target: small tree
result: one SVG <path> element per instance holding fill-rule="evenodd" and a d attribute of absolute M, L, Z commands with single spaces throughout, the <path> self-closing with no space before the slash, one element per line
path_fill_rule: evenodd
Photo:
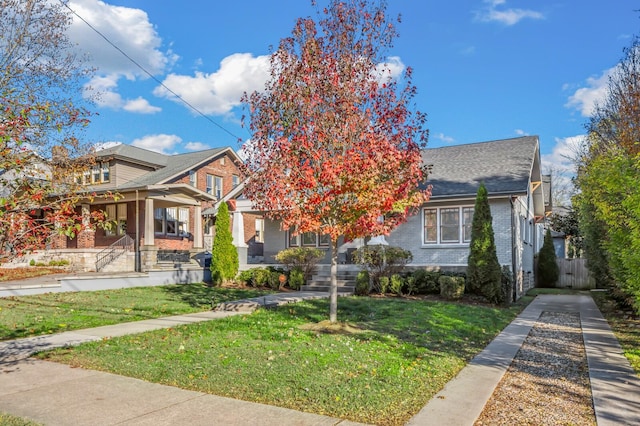
<path fill-rule="evenodd" d="M 230 218 L 227 204 L 223 202 L 219 206 L 216 218 L 215 229 L 215 233 L 212 251 L 212 262 L 211 266 L 212 276 L 212 280 L 214 284 L 219 284 L 223 281 L 228 281 L 234 279 L 237 274 L 239 267 L 239 260 L 237 250 L 233 243 L 230 225 Z"/>
<path fill-rule="evenodd" d="M 277 50 L 271 56 L 271 78 L 262 92 L 255 92 L 245 98 L 250 108 L 251 143 L 245 146 L 247 175 L 251 177 L 245 187 L 245 195 L 269 217 L 281 221 L 283 229 L 296 233 L 314 232 L 329 239 L 331 249 L 331 275 L 329 321 L 337 322 L 337 278 L 338 238 L 342 236 L 347 240 L 374 235 L 387 234 L 406 219 L 413 209 L 427 201 L 429 192 L 423 184 L 426 177 L 419 148 L 426 142 L 425 115 L 415 110 L 412 100 L 416 90 L 411 81 L 411 69 L 407 68 L 401 77 L 395 78 L 385 55 L 397 35 L 394 24 L 387 19 L 385 2 L 370 2 L 366 0 L 331 0 L 321 13 L 318 21 L 308 18 L 298 20 L 290 37 L 282 39 Z"/>
<path fill-rule="evenodd" d="M 556 256 L 550 229 L 548 228 L 545 235 L 543 245 L 539 253 L 538 260 L 538 265 L 537 272 L 539 285 L 543 287 L 554 287 L 559 277 L 559 268 L 556 261 Z"/>
<path fill-rule="evenodd" d="M 467 279 L 467 286 L 471 292 L 479 293 L 493 303 L 500 303 L 502 298 L 501 283 L 502 272 L 498 261 L 492 224 L 492 220 L 486 187 L 482 182 L 477 192 L 472 223 L 470 253 L 468 260 Z"/>

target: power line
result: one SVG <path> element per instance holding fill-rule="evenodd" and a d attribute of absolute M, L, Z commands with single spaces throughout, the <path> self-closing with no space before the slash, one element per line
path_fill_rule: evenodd
<path fill-rule="evenodd" d="M 242 142 L 242 139 L 212 119 L 208 116 L 168 87 L 140 64 L 115 44 L 107 37 L 77 13 L 77 12 L 70 8 L 68 4 L 62 0 L 59 0 L 61 4 L 82 21 L 90 28 L 106 41 L 110 45 L 146 74 L 157 83 L 165 89 L 192 110 L 237 140 Z"/>

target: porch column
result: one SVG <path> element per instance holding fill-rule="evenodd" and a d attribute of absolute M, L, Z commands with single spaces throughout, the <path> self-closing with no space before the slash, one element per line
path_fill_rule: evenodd
<path fill-rule="evenodd" d="M 150 198 L 145 198 L 144 227 L 144 244 L 140 252 L 141 260 L 140 258 L 142 271 L 148 271 L 152 269 L 156 263 L 157 259 L 157 248 L 155 247 L 154 228 L 154 200 Z"/>
<path fill-rule="evenodd" d="M 202 208 L 200 205 L 196 205 L 194 211 L 194 220 L 193 243 L 193 249 L 203 249 L 203 234 L 202 219 L 203 221 L 202 214 Z"/>
<path fill-rule="evenodd" d="M 77 242 L 77 248 L 95 248 L 95 230 L 90 227 L 90 204 L 81 204 L 82 228 L 76 236 Z"/>
<path fill-rule="evenodd" d="M 243 216 L 242 212 L 236 210 L 233 213 L 232 236 L 233 240 L 233 244 L 236 248 L 238 253 L 239 263 L 243 265 L 247 264 L 248 250 L 248 246 L 245 241 L 244 227 L 244 223 Z"/>
<path fill-rule="evenodd" d="M 154 200 L 150 198 L 145 198 L 145 212 L 144 235 L 144 246 L 151 246 L 155 245 L 154 232 Z"/>

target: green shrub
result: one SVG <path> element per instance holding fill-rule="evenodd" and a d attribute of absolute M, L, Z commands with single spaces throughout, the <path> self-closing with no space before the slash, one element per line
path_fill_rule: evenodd
<path fill-rule="evenodd" d="M 379 278 L 379 290 L 380 294 L 386 294 L 389 290 L 390 285 L 390 281 L 389 277 L 385 276 L 383 276 Z"/>
<path fill-rule="evenodd" d="M 239 261 L 237 249 L 233 244 L 229 213 L 226 202 L 222 202 L 219 207 L 216 217 L 215 228 L 215 233 L 212 250 L 211 268 L 213 281 L 214 275 L 222 281 L 228 281 L 234 279 L 238 273 L 239 265 Z"/>
<path fill-rule="evenodd" d="M 299 290 L 305 283 L 305 279 L 304 274 L 302 270 L 298 268 L 294 268 L 289 272 L 289 276 L 288 283 L 289 287 L 294 290 Z"/>
<path fill-rule="evenodd" d="M 36 264 L 36 263 L 35 259 L 31 259 L 29 262 L 30 267 L 31 266 L 35 266 Z"/>
<path fill-rule="evenodd" d="M 256 287 L 264 287 L 268 286 L 269 282 L 269 278 L 271 274 L 271 271 L 261 268 L 256 268 L 254 271 L 253 279 Z"/>
<path fill-rule="evenodd" d="M 278 262 L 284 264 L 289 270 L 298 269 L 303 272 L 304 279 L 310 279 L 314 272 L 317 264 L 320 260 L 324 258 L 325 252 L 322 250 L 316 248 L 306 247 L 293 247 L 280 251 L 275 257 Z"/>
<path fill-rule="evenodd" d="M 538 256 L 538 269 L 537 267 L 538 283 L 540 287 L 554 287 L 559 277 L 559 270 L 556 259 L 556 256 L 550 229 L 547 229 L 544 239 L 544 242 Z"/>
<path fill-rule="evenodd" d="M 248 286 L 255 286 L 254 277 L 254 275 L 256 268 L 252 268 L 252 269 L 245 270 L 240 272 L 237 277 L 237 280 L 243 283 Z"/>
<path fill-rule="evenodd" d="M 221 285 L 223 281 L 221 273 L 218 269 L 211 268 L 211 282 L 213 286 L 219 286 Z"/>
<path fill-rule="evenodd" d="M 405 280 L 405 284 L 406 294 L 409 295 L 416 294 L 417 292 L 416 278 L 412 275 L 408 275 Z"/>
<path fill-rule="evenodd" d="M 268 285 L 268 287 L 274 290 L 277 290 L 286 282 L 286 278 L 283 283 L 282 281 L 281 283 L 281 276 L 285 276 L 282 272 L 276 271 L 268 271 L 267 281 Z"/>
<path fill-rule="evenodd" d="M 507 265 L 503 265 L 502 270 L 502 281 L 501 279 L 502 296 L 501 303 L 508 305 L 512 302 L 513 297 L 514 283 L 513 274 L 511 268 Z"/>
<path fill-rule="evenodd" d="M 442 273 L 435 271 L 428 271 L 423 269 L 420 269 L 413 271 L 412 276 L 415 281 L 416 293 L 421 294 L 439 294 L 440 292 L 439 278 Z"/>
<path fill-rule="evenodd" d="M 467 287 L 469 292 L 482 295 L 493 303 L 498 303 L 501 293 L 501 267 L 498 261 L 491 215 L 486 186 L 482 183 L 477 192 L 471 230 L 470 253 L 468 258 L 467 279 Z"/>
<path fill-rule="evenodd" d="M 364 246 L 357 249 L 354 254 L 354 258 L 356 262 L 364 267 L 368 271 L 371 278 L 372 288 L 374 291 L 385 292 L 382 288 L 381 278 L 386 277 L 388 281 L 392 275 L 401 273 L 405 266 L 412 261 L 412 253 L 399 247 L 389 246 Z"/>
<path fill-rule="evenodd" d="M 440 292 L 441 296 L 447 299 L 453 300 L 461 298 L 464 293 L 465 289 L 465 279 L 462 277 L 450 276 L 446 276 L 444 275 L 439 278 Z"/>
<path fill-rule="evenodd" d="M 365 296 L 369 294 L 370 290 L 370 277 L 368 271 L 360 271 L 357 276 L 356 279 L 355 294 L 361 296 Z"/>
<path fill-rule="evenodd" d="M 51 266 L 64 266 L 69 265 L 70 262 L 66 259 L 60 259 L 58 260 L 53 260 L 49 261 L 48 265 Z"/>
<path fill-rule="evenodd" d="M 401 296 L 403 295 L 403 291 L 405 287 L 405 282 L 404 278 L 400 275 L 399 274 L 395 274 L 391 276 L 390 283 L 390 291 L 394 294 Z"/>

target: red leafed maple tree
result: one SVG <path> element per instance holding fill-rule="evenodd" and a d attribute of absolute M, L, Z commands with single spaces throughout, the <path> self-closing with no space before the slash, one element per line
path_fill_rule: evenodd
<path fill-rule="evenodd" d="M 385 3 L 373 5 L 367 0 L 331 0 L 329 6 L 319 13 L 318 23 L 311 18 L 299 18 L 290 37 L 283 39 L 271 57 L 271 78 L 263 91 L 244 96 L 250 110 L 251 141 L 245 147 L 248 180 L 245 195 L 269 217 L 281 221 L 282 228 L 297 233 L 314 232 L 330 237 L 331 244 L 330 322 L 337 322 L 337 260 L 338 238 L 343 235 L 346 240 L 367 236 L 387 234 L 405 219 L 412 209 L 426 202 L 431 192 L 423 185 L 427 174 L 422 165 L 420 150 L 426 143 L 425 115 L 413 109 L 411 101 L 416 91 L 411 82 L 411 69 L 407 68 L 401 77 L 393 77 L 383 55 L 397 35 L 395 25 L 387 19 Z"/>

